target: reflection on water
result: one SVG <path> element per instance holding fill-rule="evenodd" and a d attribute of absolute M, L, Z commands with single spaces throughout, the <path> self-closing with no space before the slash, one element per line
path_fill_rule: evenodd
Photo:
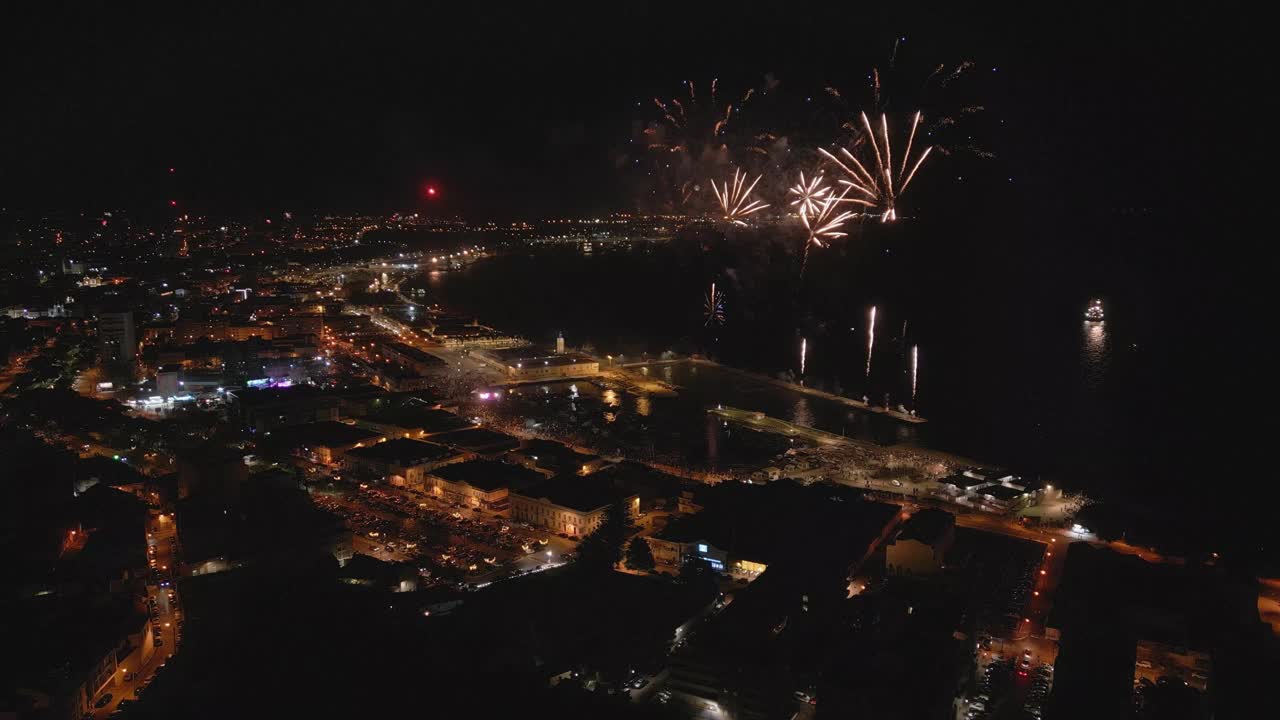
<path fill-rule="evenodd" d="M 1083 331 L 1083 350 L 1082 357 L 1086 386 L 1090 388 L 1097 388 L 1104 380 L 1110 363 L 1111 353 L 1110 341 L 1105 322 L 1089 322 L 1085 321 Z"/>
<path fill-rule="evenodd" d="M 801 395 L 796 400 L 790 416 L 790 422 L 805 427 L 813 427 L 814 421 L 814 416 L 807 396 Z"/>
<path fill-rule="evenodd" d="M 722 421 L 706 411 L 719 405 L 755 410 L 797 424 L 869 440 L 885 442 L 913 442 L 917 429 L 878 415 L 857 412 L 838 402 L 808 395 L 713 366 L 682 362 L 657 367 L 679 389 L 676 394 L 652 395 L 609 386 L 607 381 L 566 380 L 512 389 L 504 402 L 485 405 L 483 409 L 518 427 L 536 429 L 553 437 L 575 438 L 587 446 L 644 459 L 651 459 L 679 466 L 720 471 L 762 464 L 791 446 L 786 439 Z"/>

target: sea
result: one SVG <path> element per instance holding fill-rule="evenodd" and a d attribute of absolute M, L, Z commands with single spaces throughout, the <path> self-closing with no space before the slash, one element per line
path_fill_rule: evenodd
<path fill-rule="evenodd" d="M 1186 296 L 1138 273 L 1090 272 L 1091 258 L 1062 263 L 1062 254 L 1035 262 L 1001 260 L 999 248 L 986 253 L 944 252 L 931 263 L 918 263 L 920 253 L 887 245 L 811 257 L 803 279 L 788 254 L 777 249 L 725 250 L 724 241 L 693 238 L 661 243 L 517 246 L 456 271 L 423 273 L 406 286 L 425 288 L 427 300 L 546 345 L 562 332 L 568 344 L 626 364 L 656 360 L 666 353 L 699 353 L 726 365 L 913 412 L 929 422 L 912 426 L 702 365 L 680 364 L 653 367 L 655 376 L 679 386 L 704 407 L 719 403 L 756 410 L 835 433 L 946 451 L 1081 492 L 1100 501 L 1204 517 L 1210 526 L 1225 522 L 1200 483 L 1212 463 L 1204 445 L 1223 441 L 1222 424 L 1207 415 L 1209 390 L 1197 395 L 1195 380 L 1220 371 L 1210 322 L 1188 307 Z M 712 281 L 725 301 L 721 325 L 706 308 Z M 1083 312 L 1094 299 L 1104 302 L 1105 321 L 1087 322 Z M 981 273 L 966 270 L 988 263 Z"/>

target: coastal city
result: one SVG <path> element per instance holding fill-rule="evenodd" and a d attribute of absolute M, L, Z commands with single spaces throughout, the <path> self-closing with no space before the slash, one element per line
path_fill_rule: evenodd
<path fill-rule="evenodd" d="M 23 47 L 58 38 L 66 53 L 12 50 L 14 110 L 2 122 L 15 153 L 0 165 L 0 550 L 4 563 L 0 719 L 461 716 L 724 719 L 1137 720 L 1256 717 L 1280 661 L 1280 560 L 1236 412 L 1228 429 L 1200 415 L 1214 404 L 1183 385 L 1209 377 L 1228 408 L 1238 342 L 1210 339 L 1195 282 L 1208 278 L 1179 234 L 1198 218 L 1169 192 L 1121 193 L 1110 173 L 1182 184 L 1159 149 L 1093 126 L 1152 115 L 1148 64 L 1191 23 L 1122 19 L 1089 43 L 1126 49 L 1072 61 L 1084 36 L 1057 25 L 1043 48 L 968 13 L 920 15 L 918 36 L 833 7 L 734 17 L 689 10 L 708 46 L 654 58 L 653 39 L 673 18 L 646 5 L 591 18 L 471 9 L 335 18 L 268 10 L 253 18 L 22 17 Z M 1097 152 L 1044 147 L 1084 132 Z M 824 36 L 845 25 L 861 39 L 855 52 Z M 1083 122 L 1038 119 L 1077 103 Z M 754 52 L 722 45 L 769 36 Z"/>

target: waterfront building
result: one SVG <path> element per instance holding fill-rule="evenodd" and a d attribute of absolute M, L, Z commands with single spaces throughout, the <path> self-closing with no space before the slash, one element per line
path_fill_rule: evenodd
<path fill-rule="evenodd" d="M 621 490 L 610 484 L 570 475 L 550 479 L 527 489 L 510 493 L 511 519 L 528 523 L 571 536 L 586 536 L 599 527 L 610 505 L 625 500 L 633 516 L 638 513 L 639 495 Z"/>

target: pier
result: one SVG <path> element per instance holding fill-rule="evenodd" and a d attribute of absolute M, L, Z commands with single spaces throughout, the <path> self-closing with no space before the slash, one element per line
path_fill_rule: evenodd
<path fill-rule="evenodd" d="M 697 356 L 684 358 L 660 359 L 652 361 L 609 364 L 614 367 L 629 369 L 656 366 L 686 362 L 708 366 L 713 366 L 718 369 L 754 380 L 808 395 L 840 403 L 858 410 L 887 416 L 899 421 L 911 424 L 922 424 L 927 422 L 926 418 L 886 407 L 878 407 L 869 403 L 772 377 L 766 375 L 729 366 Z"/>

